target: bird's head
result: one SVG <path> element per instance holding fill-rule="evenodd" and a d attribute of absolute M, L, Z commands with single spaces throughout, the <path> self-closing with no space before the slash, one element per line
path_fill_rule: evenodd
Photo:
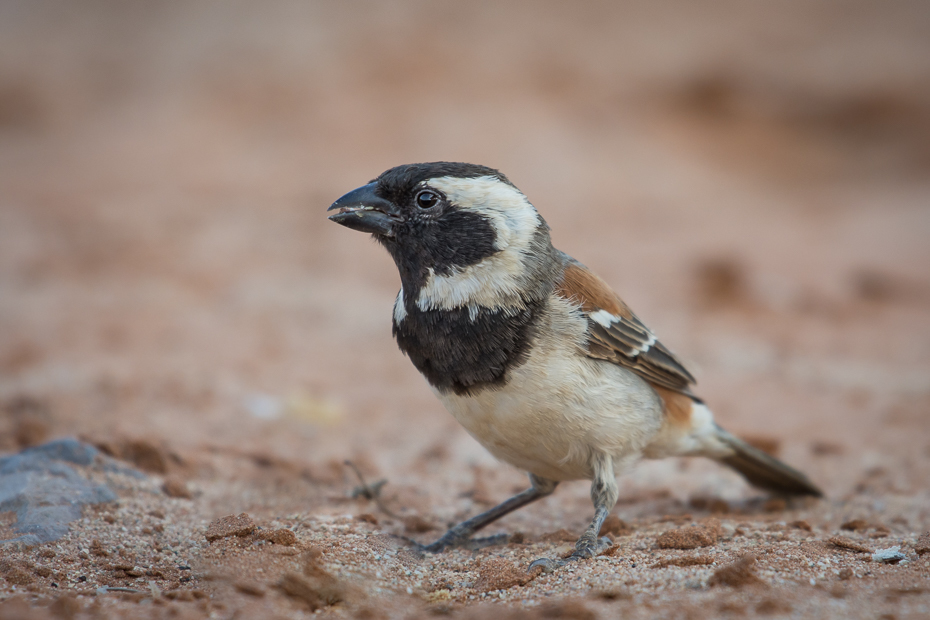
<path fill-rule="evenodd" d="M 554 257 L 546 223 L 527 199 L 504 175 L 492 168 L 464 163 L 435 162 L 399 166 L 386 171 L 373 181 L 342 196 L 328 209 L 335 212 L 328 219 L 350 228 L 372 234 L 391 254 L 400 272 L 405 299 L 424 310 L 479 306 L 494 308 L 522 305 L 521 296 L 532 295 L 551 274 Z"/>

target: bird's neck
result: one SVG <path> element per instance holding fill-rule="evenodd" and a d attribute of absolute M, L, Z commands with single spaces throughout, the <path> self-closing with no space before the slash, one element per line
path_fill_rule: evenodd
<path fill-rule="evenodd" d="M 498 388 L 508 383 L 510 370 L 524 363 L 536 336 L 536 327 L 549 297 L 538 300 L 528 301 L 518 308 L 498 309 L 470 306 L 448 309 L 420 310 L 415 304 L 410 312 L 394 312 L 393 333 L 399 347 L 434 388 L 441 392 L 453 392 L 457 394 L 472 394 L 481 390 Z"/>
<path fill-rule="evenodd" d="M 475 265 L 443 275 L 430 270 L 424 280 L 409 279 L 401 272 L 403 287 L 395 303 L 393 331 L 400 348 L 434 387 L 440 391 L 470 393 L 507 384 L 509 370 L 523 363 L 536 336 L 536 325 L 545 308 L 561 267 L 560 256 L 549 243 L 548 234 L 546 230 L 529 256 L 508 256 L 501 252 Z"/>
<path fill-rule="evenodd" d="M 561 254 L 551 246 L 547 226 L 539 227 L 524 247 L 509 246 L 499 250 L 477 262 L 463 267 L 408 260 L 404 257 L 394 256 L 401 277 L 404 307 L 408 311 L 451 310 L 468 309 L 473 315 L 480 310 L 493 312 L 518 310 L 546 297 L 552 291 L 561 269 Z"/>

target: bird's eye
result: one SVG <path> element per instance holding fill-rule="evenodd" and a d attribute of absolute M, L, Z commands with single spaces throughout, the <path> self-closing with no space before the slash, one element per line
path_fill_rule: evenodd
<path fill-rule="evenodd" d="M 428 209 L 439 203 L 439 197 L 434 191 L 425 190 L 418 193 L 416 197 L 416 202 L 417 206 L 423 209 Z"/>

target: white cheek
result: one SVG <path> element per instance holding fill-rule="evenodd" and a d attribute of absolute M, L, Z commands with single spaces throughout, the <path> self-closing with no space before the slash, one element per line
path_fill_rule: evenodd
<path fill-rule="evenodd" d="M 468 306 L 475 317 L 478 306 L 491 307 L 523 307 L 519 294 L 522 288 L 521 276 L 525 274 L 524 259 L 534 235 L 541 223 L 538 213 L 519 190 L 492 177 L 463 179 L 451 177 L 430 179 L 428 184 L 444 193 L 450 202 L 460 209 L 475 212 L 490 220 L 496 235 L 495 243 L 496 253 L 477 264 L 462 268 L 449 275 L 437 275 L 432 270 L 416 301 L 420 310 L 447 309 Z"/>

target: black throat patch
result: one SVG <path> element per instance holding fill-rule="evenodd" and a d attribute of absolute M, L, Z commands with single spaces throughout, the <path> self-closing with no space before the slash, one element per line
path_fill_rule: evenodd
<path fill-rule="evenodd" d="M 426 223 L 411 221 L 399 226 L 398 239 L 394 240 L 381 237 L 375 237 L 390 253 L 398 269 L 404 289 L 415 298 L 427 280 L 431 271 L 440 276 L 449 276 L 457 269 L 462 269 L 480 262 L 496 253 L 495 244 L 496 234 L 490 222 L 483 216 L 467 211 L 452 208 L 440 219 Z"/>
<path fill-rule="evenodd" d="M 459 395 L 472 394 L 483 389 L 502 386 L 508 381 L 508 371 L 526 362 L 535 334 L 535 329 L 546 302 L 544 298 L 537 301 L 529 301 L 523 309 L 497 309 L 479 308 L 473 319 L 468 308 L 420 311 L 413 303 L 401 323 L 393 322 L 393 333 L 401 350 L 407 355 L 432 386 L 441 392 L 451 391 Z"/>

